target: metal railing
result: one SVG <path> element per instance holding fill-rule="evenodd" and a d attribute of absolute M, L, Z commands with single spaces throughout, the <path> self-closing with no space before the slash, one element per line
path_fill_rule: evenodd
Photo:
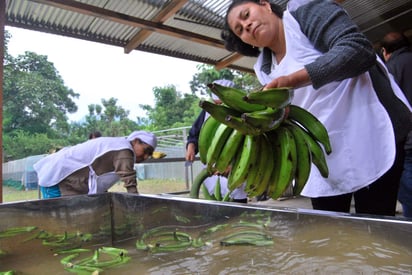
<path fill-rule="evenodd" d="M 166 163 L 177 165 L 162 165 L 162 175 L 157 175 L 162 178 L 165 176 L 169 178 L 179 176 L 180 167 L 183 167 L 183 175 L 186 185 L 188 191 L 193 183 L 194 175 L 200 172 L 201 166 L 198 162 L 199 158 L 196 158 L 194 163 L 186 162 L 185 157 L 187 139 L 188 133 L 190 130 L 191 126 L 187 126 L 185 127 L 174 128 L 152 132 L 158 137 L 158 144 L 156 150 L 168 154 L 164 159 L 150 159 L 144 162 L 144 165 L 149 169 L 153 168 L 149 164 Z M 149 177 L 154 175 L 148 171 Z"/>

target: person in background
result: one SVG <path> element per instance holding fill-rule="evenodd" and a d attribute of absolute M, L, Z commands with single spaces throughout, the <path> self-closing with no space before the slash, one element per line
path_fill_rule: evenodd
<path fill-rule="evenodd" d="M 412 51 L 410 47 L 410 43 L 406 36 L 399 32 L 388 32 L 383 38 L 381 43 L 382 51 L 382 55 L 390 72 L 408 100 L 410 105 L 412 103 Z M 400 186 L 398 194 L 398 199 L 402 206 L 404 217 L 412 218 L 412 130 L 408 135 L 405 145 L 405 159 L 403 168 L 404 168 L 400 181 Z"/>
<path fill-rule="evenodd" d="M 255 72 L 264 89 L 279 87 L 294 87 L 294 96 L 292 104 L 300 106 L 315 115 L 328 129 L 333 152 L 326 157 L 330 172 L 328 178 L 322 177 L 316 167 L 312 166 L 311 174 L 301 194 L 311 198 L 313 209 L 342 212 L 350 212 L 352 198 L 354 198 L 356 213 L 394 216 L 396 212 L 397 196 L 404 156 L 403 145 L 407 134 L 411 128 L 410 107 L 398 86 L 388 75 L 386 67 L 376 54 L 369 40 L 359 30 L 342 7 L 334 1 L 318 0 L 289 0 L 285 11 L 278 5 L 266 0 L 233 0 L 228 8 L 225 20 L 226 24 L 221 35 L 227 49 L 248 56 L 258 57 L 254 67 Z"/>
<path fill-rule="evenodd" d="M 69 147 L 64 148 L 56 153 L 51 154 L 35 163 L 33 167 L 37 174 L 38 180 L 43 199 L 72 195 L 101 193 L 105 192 L 118 181 L 123 181 L 125 187 L 129 193 L 138 193 L 136 175 L 134 164 L 142 162 L 151 156 L 157 145 L 157 137 L 152 133 L 144 131 L 135 131 L 126 137 L 103 137 L 92 139 L 82 143 Z"/>
<path fill-rule="evenodd" d="M 89 134 L 89 139 L 93 139 L 95 138 L 102 137 L 102 135 L 100 131 L 94 131 Z"/>
<path fill-rule="evenodd" d="M 210 115 L 204 110 L 202 110 L 193 124 L 191 128 L 187 139 L 185 160 L 188 161 L 193 162 L 198 151 L 198 144 L 199 134 L 203 124 Z M 222 198 L 229 192 L 227 185 L 227 177 L 220 175 L 214 175 L 207 178 L 203 183 L 208 190 L 210 194 L 213 194 L 215 186 L 219 179 L 221 187 Z M 247 195 L 244 190 L 244 186 L 242 186 L 234 190 L 233 190 L 230 196 L 233 202 L 247 203 Z M 234 87 L 234 83 L 232 81 L 224 79 L 214 81 L 214 82 L 223 86 Z M 222 103 L 216 95 L 212 94 L 212 99 L 217 105 Z"/>

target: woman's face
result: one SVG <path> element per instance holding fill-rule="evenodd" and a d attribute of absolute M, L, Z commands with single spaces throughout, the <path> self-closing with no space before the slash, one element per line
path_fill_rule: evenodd
<path fill-rule="evenodd" d="M 153 152 L 153 148 L 149 145 L 145 143 L 139 143 L 138 140 L 135 140 L 133 145 L 133 149 L 135 153 L 136 157 L 136 163 L 138 163 L 142 162 L 147 159 L 151 156 Z"/>
<path fill-rule="evenodd" d="M 246 2 L 233 7 L 228 14 L 227 18 L 230 29 L 244 42 L 256 47 L 268 47 L 273 42 L 275 33 L 275 23 L 274 21 L 277 17 L 273 14 L 269 2 L 263 1 L 259 4 L 252 2 Z"/>

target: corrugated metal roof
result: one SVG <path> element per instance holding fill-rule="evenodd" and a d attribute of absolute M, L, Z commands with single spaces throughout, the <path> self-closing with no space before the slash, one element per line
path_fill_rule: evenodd
<path fill-rule="evenodd" d="M 220 31 L 224 23 L 224 16 L 230 0 L 116 0 L 6 0 L 6 24 L 12 26 L 56 34 L 123 47 L 126 53 L 134 50 L 138 50 L 181 58 L 214 65 L 220 68 L 227 66 L 234 69 L 252 71 L 254 59 L 245 57 L 235 56 L 224 49 L 220 36 Z M 412 24 L 412 0 L 345 0 L 342 4 L 353 19 L 367 35 L 372 42 L 376 42 L 388 31 L 397 29 L 411 34 Z M 274 1 L 284 7 L 288 1 L 284 0 Z"/>

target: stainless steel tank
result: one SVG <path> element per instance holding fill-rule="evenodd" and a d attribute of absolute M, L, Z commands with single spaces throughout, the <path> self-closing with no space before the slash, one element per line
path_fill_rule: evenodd
<path fill-rule="evenodd" d="M 115 247 L 125 249 L 130 259 L 127 263 L 104 269 L 104 274 L 138 274 L 171 274 L 255 274 L 259 273 L 278 274 L 302 273 L 309 274 L 356 273 L 371 274 L 375 273 L 412 274 L 412 222 L 401 218 L 392 218 L 298 209 L 215 202 L 171 196 L 153 195 L 135 195 L 124 193 L 107 193 L 100 195 L 73 196 L 56 199 L 1 204 L 0 209 L 0 273 L 11 270 L 25 274 L 68 274 L 75 271 L 62 264 L 65 249 L 88 248 L 91 252 L 103 246 Z M 137 249 L 138 242 L 149 244 L 151 240 L 142 238 L 154 228 L 174 232 L 181 232 L 190 236 L 190 242 L 202 239 L 202 245 L 188 246 L 183 249 L 164 251 Z M 270 243 L 255 243 L 239 242 L 229 246 L 228 237 L 238 234 L 239 230 L 264 236 Z M 14 228 L 20 229 L 29 228 L 33 230 L 7 237 L 1 234 Z M 38 236 L 45 232 L 54 237 L 52 244 Z M 66 239 L 67 246 L 61 246 L 58 241 Z M 69 235 L 76 243 L 69 243 Z"/>

